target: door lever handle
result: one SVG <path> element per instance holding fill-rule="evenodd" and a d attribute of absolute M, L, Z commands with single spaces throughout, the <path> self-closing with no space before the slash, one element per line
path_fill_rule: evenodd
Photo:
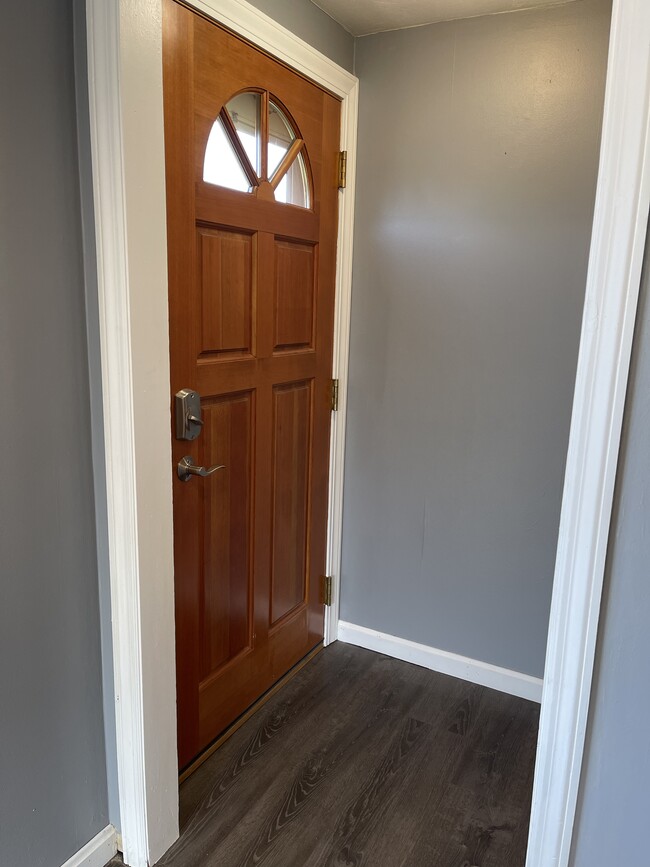
<path fill-rule="evenodd" d="M 194 465 L 193 460 L 190 456 L 184 456 L 177 465 L 177 473 L 180 480 L 186 482 L 190 480 L 193 475 L 204 477 L 210 476 L 218 470 L 225 468 L 225 465 L 216 465 L 208 468 L 201 466 Z"/>

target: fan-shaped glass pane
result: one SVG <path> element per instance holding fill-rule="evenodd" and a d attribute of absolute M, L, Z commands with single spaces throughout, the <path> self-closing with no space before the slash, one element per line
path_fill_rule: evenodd
<path fill-rule="evenodd" d="M 310 208 L 310 202 L 308 178 L 306 166 L 302 152 L 300 152 L 293 162 L 277 187 L 275 191 L 275 195 L 276 201 L 296 205 L 305 208 Z"/>
<path fill-rule="evenodd" d="M 261 166 L 260 125 L 261 94 L 252 92 L 244 92 L 231 99 L 225 106 L 248 158 L 257 175 L 260 176 Z"/>
<path fill-rule="evenodd" d="M 251 188 L 248 178 L 245 173 L 230 141 L 224 129 L 221 118 L 217 118 L 212 127 L 207 143 L 204 161 L 203 178 L 205 182 L 245 192 L 249 192 Z"/>
<path fill-rule="evenodd" d="M 268 154 L 268 175 L 270 179 L 289 149 L 296 136 L 288 120 L 280 108 L 270 101 L 269 106 L 269 131 Z"/>

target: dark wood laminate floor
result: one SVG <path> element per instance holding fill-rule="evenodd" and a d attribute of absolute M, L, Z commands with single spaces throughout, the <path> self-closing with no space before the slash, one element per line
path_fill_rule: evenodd
<path fill-rule="evenodd" d="M 461 867 L 524 867 L 538 720 L 538 705 L 338 642 L 321 653 L 263 707 L 181 787 L 181 838 L 159 863 L 159 867 Z"/>

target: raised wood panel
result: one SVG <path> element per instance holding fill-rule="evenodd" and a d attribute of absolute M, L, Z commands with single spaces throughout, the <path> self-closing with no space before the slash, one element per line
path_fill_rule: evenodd
<path fill-rule="evenodd" d="M 218 464 L 226 465 L 203 484 L 203 548 L 204 552 L 201 675 L 203 680 L 249 646 L 251 641 L 251 465 L 254 394 L 249 392 L 204 403 L 203 409 L 204 427 L 202 434 L 201 462 L 206 466 Z"/>
<path fill-rule="evenodd" d="M 276 240 L 275 251 L 274 350 L 282 350 L 312 347 L 313 342 L 315 299 L 315 261 L 316 255 L 314 246 L 286 240 Z"/>
<path fill-rule="evenodd" d="M 254 239 L 252 235 L 233 231 L 210 229 L 198 227 L 199 256 L 201 280 L 201 352 L 222 353 L 247 353 L 251 351 L 252 339 L 252 308 Z"/>
<path fill-rule="evenodd" d="M 273 448 L 272 576 L 270 615 L 272 625 L 306 599 L 309 471 L 311 446 L 312 381 L 275 386 L 273 394 Z"/>

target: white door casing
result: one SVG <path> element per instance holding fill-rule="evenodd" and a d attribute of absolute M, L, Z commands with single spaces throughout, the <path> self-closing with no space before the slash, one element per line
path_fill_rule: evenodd
<path fill-rule="evenodd" d="M 650 4 L 645 0 L 614 0 L 612 17 L 599 172 L 561 514 L 550 617 L 528 849 L 526 867 L 568 867 L 583 756 L 613 496 L 650 201 Z"/>
<path fill-rule="evenodd" d="M 175 650 L 173 569 L 165 177 L 162 84 L 162 0 L 87 0 L 88 71 L 98 273 L 114 667 L 118 782 L 124 860 L 132 867 L 144 867 L 155 862 L 178 837 L 178 772 L 176 748 Z M 333 605 L 326 611 L 325 643 L 337 639 L 340 535 L 352 255 L 358 87 L 357 79 L 243 0 L 197 0 L 188 4 L 253 42 L 341 98 L 341 150 L 348 150 L 347 187 L 340 197 L 333 376 L 339 379 L 339 411 L 332 416 L 327 567 L 333 578 Z"/>

